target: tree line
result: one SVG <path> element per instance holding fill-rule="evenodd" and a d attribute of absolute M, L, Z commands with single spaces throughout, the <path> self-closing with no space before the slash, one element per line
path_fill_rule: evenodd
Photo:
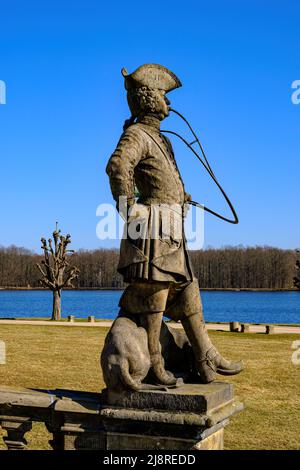
<path fill-rule="evenodd" d="M 296 259 L 300 256 L 294 251 L 268 247 L 226 247 L 219 249 L 210 248 L 205 250 L 190 252 L 195 274 L 199 281 L 200 288 L 249 288 L 278 289 L 293 288 L 294 283 Z M 70 263 L 81 271 L 74 283 L 75 288 L 120 288 L 125 287 L 122 278 L 117 272 L 119 249 L 99 249 L 95 250 L 80 250 L 70 256 Z M 0 246 L 0 287 L 22 287 L 33 288 L 40 287 L 40 274 L 35 264 L 41 262 L 43 256 L 21 247 L 12 246 L 5 248 Z"/>

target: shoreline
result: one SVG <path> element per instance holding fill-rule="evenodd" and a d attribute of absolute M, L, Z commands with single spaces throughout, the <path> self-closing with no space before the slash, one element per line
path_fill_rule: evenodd
<path fill-rule="evenodd" d="M 262 324 L 246 323 L 249 327 L 248 332 L 236 331 L 231 331 L 229 322 L 206 322 L 207 329 L 211 331 L 218 331 L 230 333 L 235 335 L 238 334 L 244 335 L 251 334 L 265 334 L 269 335 L 280 334 L 300 334 L 300 324 L 288 324 L 284 325 L 267 323 L 269 324 Z M 0 318 L 0 325 L 29 325 L 39 327 L 37 326 L 64 327 L 86 327 L 91 328 L 96 327 L 110 327 L 114 320 L 96 319 L 92 322 L 88 321 L 83 321 L 83 319 L 70 321 L 67 320 L 53 321 L 49 319 L 6 319 Z M 181 329 L 184 327 L 179 323 L 171 321 L 167 323 L 175 329 Z M 242 321 L 238 323 L 242 326 Z M 267 328 L 272 327 L 272 331 Z"/>
<path fill-rule="evenodd" d="M 0 324 L 8 321 L 12 323 L 41 322 L 45 322 L 48 324 L 59 324 L 72 323 L 70 324 L 79 323 L 88 323 L 92 325 L 96 323 L 112 323 L 117 316 L 114 318 L 100 318 L 93 316 L 91 316 L 95 318 L 90 322 L 89 317 L 81 317 L 73 315 L 70 316 L 74 318 L 70 322 L 69 315 L 65 316 L 58 320 L 51 320 L 51 315 L 46 316 L 34 317 L 10 317 L 0 316 Z M 239 321 L 235 321 L 240 325 L 244 324 L 246 325 L 264 327 L 270 325 L 277 327 L 293 327 L 300 328 L 300 323 L 274 323 L 270 322 L 260 323 Z M 205 324 L 208 325 L 229 326 L 231 322 L 225 321 L 205 321 Z M 180 325 L 180 322 L 176 322 L 170 319 L 164 321 L 172 325 Z"/>
<path fill-rule="evenodd" d="M 212 291 L 219 292 L 217 291 L 226 292 L 285 292 L 300 292 L 300 290 L 296 288 L 282 288 L 278 289 L 258 288 L 200 288 L 200 291 Z M 76 289 L 68 288 L 64 288 L 63 291 L 123 291 L 126 287 L 84 287 L 80 288 L 74 288 Z M 0 287 L 0 291 L 48 291 L 50 290 L 42 287 L 12 287 L 8 286 L 6 287 Z"/>

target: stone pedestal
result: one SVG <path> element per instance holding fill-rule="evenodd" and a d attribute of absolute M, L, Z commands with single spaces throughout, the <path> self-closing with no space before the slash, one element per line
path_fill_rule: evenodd
<path fill-rule="evenodd" d="M 223 449 L 224 428 L 229 422 L 230 417 L 243 409 L 243 405 L 234 401 L 232 384 L 215 382 L 207 385 L 187 384 L 167 392 L 153 391 L 113 393 L 105 390 L 100 394 L 70 390 L 43 390 L 15 389 L 0 385 L 0 427 L 8 432 L 4 440 L 9 449 L 26 449 L 25 432 L 29 441 L 32 422 L 43 422 L 53 437 L 50 442 L 54 450 L 200 450 Z"/>
<path fill-rule="evenodd" d="M 178 388 L 164 392 L 159 391 L 125 392 L 121 395 L 104 390 L 102 394 L 102 410 L 103 424 L 106 435 L 106 450 L 124 450 L 129 449 L 140 450 L 144 449 L 151 450 L 191 450 L 223 449 L 224 435 L 224 428 L 229 422 L 229 418 L 234 414 L 243 409 L 243 405 L 234 401 L 233 396 L 233 388 L 231 384 L 216 382 L 206 385 L 194 384 L 185 384 Z"/>

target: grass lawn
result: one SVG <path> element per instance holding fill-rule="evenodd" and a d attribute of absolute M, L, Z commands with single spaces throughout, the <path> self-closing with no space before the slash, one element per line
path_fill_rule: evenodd
<path fill-rule="evenodd" d="M 225 431 L 225 449 L 300 449 L 300 367 L 291 363 L 292 341 L 299 339 L 299 335 L 276 335 L 224 333 L 214 331 L 209 333 L 216 345 L 225 356 L 232 359 L 243 359 L 247 369 L 240 375 L 229 378 L 218 378 L 234 383 L 236 398 L 244 402 L 246 410 L 233 418 Z M 108 328 L 95 328 L 55 326 L 15 325 L 0 325 L 0 340 L 5 341 L 7 350 L 7 365 L 0 365 L 0 383 L 4 385 L 53 389 L 58 388 L 69 388 L 78 390 L 99 391 L 104 387 L 99 362 L 99 356 Z M 47 442 L 50 437 L 43 424 L 35 424 L 32 431 L 25 435 L 31 449 L 49 449 Z M 1 438 L 0 449 L 4 448 Z"/>

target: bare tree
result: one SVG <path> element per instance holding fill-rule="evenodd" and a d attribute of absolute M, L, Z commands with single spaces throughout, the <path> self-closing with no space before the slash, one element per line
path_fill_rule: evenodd
<path fill-rule="evenodd" d="M 296 260 L 296 264 L 295 266 L 297 273 L 297 275 L 293 278 L 294 282 L 294 286 L 299 289 L 300 289 L 300 259 Z M 300 252 L 299 250 L 296 250 L 298 254 Z"/>
<path fill-rule="evenodd" d="M 61 235 L 61 231 L 58 228 L 56 222 L 56 228 L 53 234 L 53 242 L 51 238 L 48 239 L 48 245 L 45 238 L 41 238 L 42 245 L 41 247 L 44 252 L 44 258 L 41 262 L 36 264 L 42 275 L 39 283 L 53 291 L 53 301 L 52 320 L 61 320 L 61 292 L 64 287 L 74 287 L 72 281 L 78 277 L 79 271 L 78 267 L 70 266 L 68 260 L 69 254 L 75 251 L 66 249 L 71 242 L 71 237 L 68 233 L 66 236 Z"/>

